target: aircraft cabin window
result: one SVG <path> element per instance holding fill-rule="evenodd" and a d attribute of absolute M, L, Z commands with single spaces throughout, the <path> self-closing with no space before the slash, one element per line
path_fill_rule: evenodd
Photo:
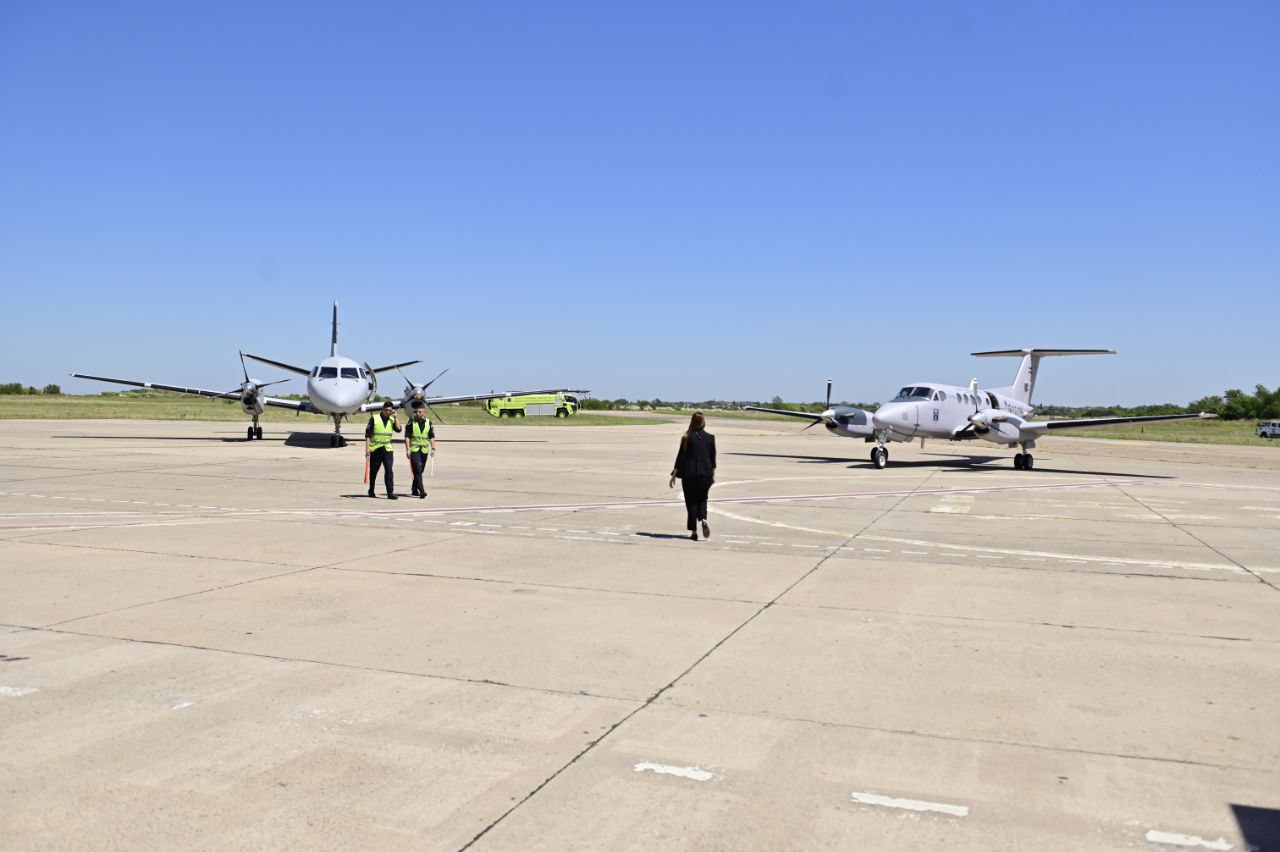
<path fill-rule="evenodd" d="M 321 367 L 319 370 L 319 378 L 337 378 L 337 368 L 333 367 Z"/>
<path fill-rule="evenodd" d="M 343 367 L 341 370 L 341 378 L 347 378 L 354 379 L 359 377 L 358 374 L 357 368 L 351 367 Z"/>
<path fill-rule="evenodd" d="M 946 393 L 943 391 L 939 391 L 939 397 L 940 401 L 945 402 L 947 399 Z"/>

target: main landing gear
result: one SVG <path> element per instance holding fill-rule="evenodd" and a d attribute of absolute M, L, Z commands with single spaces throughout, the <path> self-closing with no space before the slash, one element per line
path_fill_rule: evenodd
<path fill-rule="evenodd" d="M 345 437 L 341 435 L 341 416 L 334 416 L 335 430 L 334 434 L 330 436 L 330 448 L 336 448 L 345 447 L 347 444 Z"/>
<path fill-rule="evenodd" d="M 253 424 L 247 428 L 247 440 L 261 440 L 263 437 L 263 431 L 260 425 L 258 425 L 258 416 L 253 416 Z"/>
<path fill-rule="evenodd" d="M 1014 455 L 1014 468 L 1020 470 L 1032 470 L 1034 466 L 1034 459 L 1030 452 L 1023 452 Z"/>

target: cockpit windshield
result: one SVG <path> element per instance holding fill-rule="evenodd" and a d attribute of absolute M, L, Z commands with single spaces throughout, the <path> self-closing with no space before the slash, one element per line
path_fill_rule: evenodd
<path fill-rule="evenodd" d="M 328 378 L 330 379 L 337 378 L 338 373 L 336 367 L 321 367 L 319 371 L 319 378 L 323 379 Z"/>
<path fill-rule="evenodd" d="M 341 377 L 345 379 L 354 379 L 359 378 L 358 370 L 354 367 L 341 367 Z"/>
<path fill-rule="evenodd" d="M 916 399 L 928 399 L 932 393 L 932 389 L 927 387 L 903 387 L 894 399 L 894 401 Z"/>

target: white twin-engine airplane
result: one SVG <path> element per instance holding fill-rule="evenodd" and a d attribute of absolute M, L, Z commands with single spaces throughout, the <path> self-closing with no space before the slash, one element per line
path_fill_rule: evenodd
<path fill-rule="evenodd" d="M 239 401 L 244 413 L 252 417 L 252 424 L 247 429 L 248 440 L 261 439 L 264 433 L 258 421 L 266 405 L 333 417 L 335 431 L 330 437 L 330 447 L 344 447 L 347 443 L 341 432 L 342 421 L 349 415 L 379 409 L 383 403 L 373 401 L 377 391 L 377 374 L 420 363 L 416 360 L 376 368 L 338 355 L 338 304 L 335 300 L 333 308 L 331 354 L 310 370 L 271 359 L 240 352 L 244 381 L 238 389 L 224 392 L 81 374 L 70 374 L 77 378 Z M 267 382 L 249 378 L 244 362 L 245 357 L 307 377 L 307 400 L 280 399 L 262 395 L 261 389 L 290 379 Z M 409 380 L 401 398 L 396 404 L 399 408 L 419 401 L 429 406 L 458 402 L 483 400 L 511 395 L 554 393 L 571 390 L 564 388 L 454 396 L 427 397 L 425 391 L 443 372 L 430 381 L 420 386 Z"/>
<path fill-rule="evenodd" d="M 971 353 L 978 357 L 1022 357 L 1014 382 L 1010 386 L 980 391 L 975 378 L 967 388 L 930 382 L 905 385 L 892 400 L 879 406 L 874 413 L 850 406 L 830 406 L 831 380 L 827 383 L 827 409 L 820 414 L 747 406 L 752 410 L 811 420 L 806 429 L 821 423 L 834 435 L 858 438 L 878 444 L 871 452 L 871 461 L 878 470 L 888 465 L 887 442 L 934 438 L 956 441 L 981 440 L 1024 450 L 1014 456 L 1014 467 L 1030 471 L 1035 463 L 1030 451 L 1039 437 L 1058 430 L 1125 423 L 1189 419 L 1212 419 L 1217 416 L 1209 413 L 1036 421 L 1029 419 L 1033 410 L 1031 401 L 1040 359 L 1047 356 L 1115 354 L 1113 349 L 1020 349 Z"/>

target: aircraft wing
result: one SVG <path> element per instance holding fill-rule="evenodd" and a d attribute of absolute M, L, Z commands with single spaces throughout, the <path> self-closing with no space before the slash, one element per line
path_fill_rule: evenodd
<path fill-rule="evenodd" d="M 467 401 L 480 401 L 511 396 L 518 396 L 538 394 L 569 393 L 584 393 L 588 391 L 575 391 L 571 389 L 559 388 L 555 389 L 527 390 L 470 395 L 431 397 L 424 398 L 422 402 L 429 406 L 436 406 Z M 379 410 L 382 406 L 383 402 L 369 402 L 361 406 L 361 412 Z M 402 407 L 411 400 L 402 399 L 394 403 L 398 407 Z"/>
<path fill-rule="evenodd" d="M 821 415 L 807 412 L 767 408 L 754 406 L 744 406 L 743 409 L 810 420 L 816 422 L 824 419 Z"/>
<path fill-rule="evenodd" d="M 379 367 L 373 368 L 373 372 L 380 375 L 385 372 L 421 363 L 420 359 L 405 362 Z"/>
<path fill-rule="evenodd" d="M 1194 414 L 1159 415 L 1143 416 L 1109 417 L 1046 421 L 1025 421 L 1018 426 L 1023 433 L 1044 434 L 1058 430 L 1122 424 L 1193 419 L 1216 419 L 1217 415 L 1205 412 Z"/>
<path fill-rule="evenodd" d="M 304 376 L 309 376 L 311 372 L 310 370 L 278 361 L 247 353 L 244 353 L 244 356 L 257 361 Z"/>
<path fill-rule="evenodd" d="M 148 382 L 80 374 L 71 374 L 72 377 L 96 381 L 126 385 L 140 388 L 155 389 L 179 393 L 197 395 L 214 398 L 234 400 L 239 400 L 241 396 L 240 391 L 222 392 L 196 388 L 191 388 Z"/>
<path fill-rule="evenodd" d="M 156 383 L 82 374 L 70 374 L 76 378 L 126 385 L 140 388 L 153 389 L 184 394 L 197 395 L 205 397 L 238 401 L 243 397 L 240 390 L 221 392 L 198 388 L 192 388 Z M 308 412 L 313 410 L 309 400 L 289 400 L 262 396 L 261 401 L 264 405 L 286 408 L 298 411 Z"/>

